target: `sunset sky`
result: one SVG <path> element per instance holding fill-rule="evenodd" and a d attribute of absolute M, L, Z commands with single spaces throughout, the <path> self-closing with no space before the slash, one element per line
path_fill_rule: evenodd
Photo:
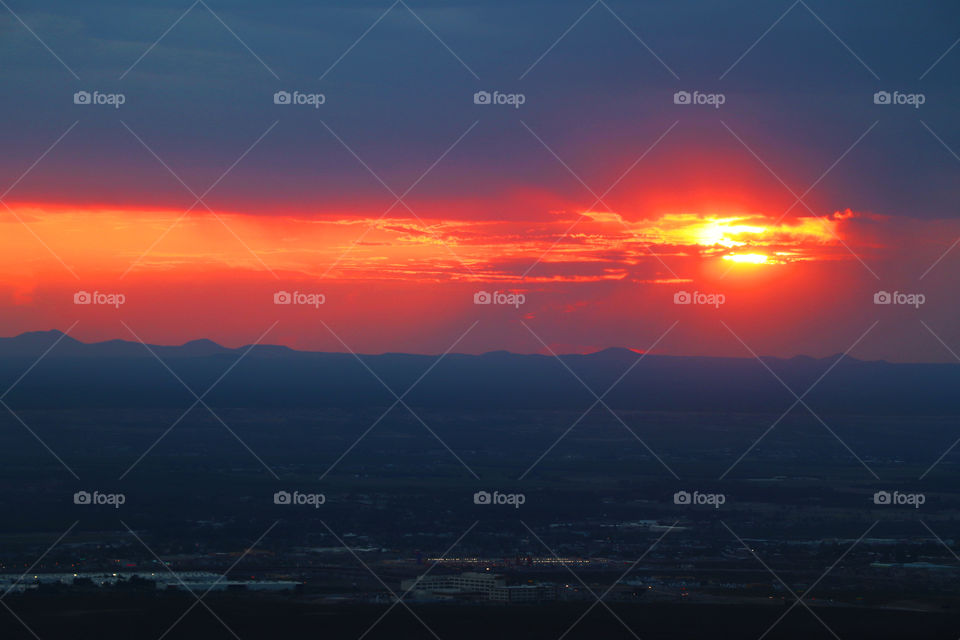
<path fill-rule="evenodd" d="M 356 352 L 443 353 L 457 341 L 456 352 L 547 352 L 587 352 L 618 346 L 667 354 L 825 356 L 848 350 L 861 359 L 955 362 L 960 350 L 960 246 L 960 156 L 958 9 L 949 3 L 711 2 L 386 2 L 156 3 L 151 21 L 124 3 L 11 0 L 0 12 L 3 150 L 0 165 L 0 336 L 56 328 L 88 341 L 138 337 L 163 345 L 206 337 L 231 347 L 263 341 L 305 349 L 343 351 L 325 323 Z M 322 306 L 273 304 L 280 291 L 324 294 Z M 480 291 L 523 294 L 520 306 L 473 303 Z M 124 305 L 74 304 L 79 291 L 124 295 Z M 277 91 L 324 95 L 323 104 L 274 104 Z M 879 291 L 922 295 L 922 304 L 873 304 Z M 674 303 L 678 292 L 722 294 L 722 305 Z M 523 95 L 523 104 L 475 104 L 475 92 Z M 123 104 L 75 104 L 74 94 L 123 94 Z M 676 93 L 724 96 L 721 104 L 676 104 Z M 877 91 L 908 102 L 877 105 Z"/>

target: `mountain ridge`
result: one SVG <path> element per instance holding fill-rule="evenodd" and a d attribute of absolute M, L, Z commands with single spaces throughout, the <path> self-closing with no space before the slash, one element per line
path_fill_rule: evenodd
<path fill-rule="evenodd" d="M 187 407 L 203 392 L 206 403 L 223 407 L 383 408 L 395 406 L 398 397 L 410 406 L 452 409 L 630 410 L 702 412 L 793 412 L 787 421 L 807 412 L 903 415 L 960 415 L 960 365 L 895 363 L 859 360 L 846 356 L 776 358 L 644 355 L 627 348 L 606 349 L 590 354 L 543 355 L 496 351 L 478 355 L 366 354 L 302 351 L 274 344 L 228 348 L 209 340 L 193 340 L 178 346 L 148 345 L 122 339 L 85 344 L 55 330 L 0 339 L 0 397 L 14 409 Z"/>
<path fill-rule="evenodd" d="M 310 355 L 355 355 L 346 352 L 304 350 L 276 344 L 247 344 L 236 347 L 228 347 L 208 338 L 193 339 L 178 345 L 163 345 L 116 338 L 97 342 L 83 342 L 58 329 L 50 329 L 25 332 L 17 335 L 0 337 L 0 356 L 28 354 L 30 348 L 37 349 L 38 356 L 48 349 L 50 357 L 62 347 L 67 347 L 69 355 L 80 355 L 74 351 L 86 348 L 101 351 L 90 355 L 115 355 L 129 349 L 131 353 L 139 351 L 136 355 L 150 356 L 150 351 L 162 350 L 168 355 L 177 355 L 199 357 L 215 354 L 241 354 L 249 350 L 255 351 Z M 627 356 L 633 359 L 648 358 L 665 358 L 719 360 L 754 360 L 754 356 L 730 356 L 678 355 L 645 353 L 626 347 L 607 347 L 597 351 L 586 353 L 558 353 L 561 358 Z M 763 355 L 759 359 L 788 362 L 832 362 L 839 359 L 851 362 L 878 363 L 894 365 L 907 364 L 927 364 L 934 365 L 942 363 L 891 363 L 885 360 L 862 360 L 846 354 L 837 353 L 820 357 L 801 354 L 786 357 Z M 526 357 L 530 356 L 555 357 L 551 354 L 537 353 L 522 353 L 505 350 L 495 350 L 476 354 L 457 352 L 450 352 L 446 356 L 481 357 L 490 358 L 504 356 Z M 354 354 L 366 357 L 416 357 L 436 358 L 442 354 L 429 354 L 390 351 L 378 353 L 360 353 Z"/>

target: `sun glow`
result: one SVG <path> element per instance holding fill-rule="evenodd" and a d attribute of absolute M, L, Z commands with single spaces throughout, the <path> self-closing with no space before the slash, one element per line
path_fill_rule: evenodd
<path fill-rule="evenodd" d="M 729 248 L 746 245 L 746 242 L 739 237 L 747 234 L 755 236 L 764 233 L 767 229 L 762 226 L 743 224 L 735 224 L 743 218 L 732 217 L 711 220 L 697 227 L 694 231 L 696 242 L 701 245 L 708 246 L 720 245 Z"/>
<path fill-rule="evenodd" d="M 751 253 L 753 254 L 732 254 L 723 256 L 723 259 L 737 263 L 756 264 L 766 264 L 769 259 L 768 255 Z"/>

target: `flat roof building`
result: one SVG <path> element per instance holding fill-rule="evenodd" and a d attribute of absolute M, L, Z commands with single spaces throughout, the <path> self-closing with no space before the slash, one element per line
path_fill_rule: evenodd
<path fill-rule="evenodd" d="M 556 588 L 552 585 L 508 585 L 505 577 L 500 574 L 473 572 L 468 572 L 457 575 L 420 576 L 414 579 L 404 580 L 400 587 L 405 594 L 408 590 L 415 599 L 460 599 L 473 597 L 484 600 L 509 603 L 549 601 L 556 599 Z"/>

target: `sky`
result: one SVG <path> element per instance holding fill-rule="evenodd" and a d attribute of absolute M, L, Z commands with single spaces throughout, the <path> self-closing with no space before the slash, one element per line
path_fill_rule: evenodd
<path fill-rule="evenodd" d="M 0 10 L 0 128 L 0 336 L 56 328 L 82 340 L 135 339 L 169 345 L 205 337 L 232 347 L 260 341 L 311 350 L 426 353 L 494 351 L 584 353 L 615 346 L 674 355 L 820 357 L 843 352 L 862 359 L 955 362 L 960 351 L 958 214 L 960 10 L 954 3 L 622 1 L 452 2 L 70 2 L 9 0 Z"/>

